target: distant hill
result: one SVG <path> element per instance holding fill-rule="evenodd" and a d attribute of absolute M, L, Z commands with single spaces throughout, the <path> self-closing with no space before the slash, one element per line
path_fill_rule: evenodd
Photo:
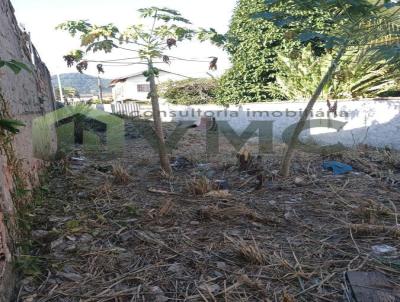
<path fill-rule="evenodd" d="M 81 94 L 97 94 L 98 90 L 97 77 L 92 76 L 84 74 L 76 73 L 67 73 L 65 74 L 60 74 L 61 82 L 63 87 L 72 87 L 76 89 Z M 111 80 L 107 79 L 102 79 L 103 93 L 110 93 L 111 89 L 109 86 Z M 52 76 L 52 81 L 53 87 L 58 87 L 57 76 Z"/>

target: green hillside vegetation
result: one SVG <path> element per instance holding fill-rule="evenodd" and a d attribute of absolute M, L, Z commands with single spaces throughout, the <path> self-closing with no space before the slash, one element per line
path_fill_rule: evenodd
<path fill-rule="evenodd" d="M 76 89 L 80 95 L 85 94 L 97 94 L 98 90 L 97 77 L 92 76 L 84 74 L 76 73 L 67 73 L 60 75 L 62 86 L 67 87 L 71 87 Z M 109 87 L 111 80 L 107 79 L 102 79 L 103 92 L 108 93 L 112 92 L 110 87 Z M 52 75 L 52 81 L 53 87 L 57 88 L 58 84 L 57 77 Z"/>

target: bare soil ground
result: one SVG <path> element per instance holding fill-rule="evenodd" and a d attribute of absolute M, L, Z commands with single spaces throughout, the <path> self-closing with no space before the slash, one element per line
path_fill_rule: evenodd
<path fill-rule="evenodd" d="M 205 154 L 205 138 L 201 130 L 191 129 L 175 152 L 174 175 L 168 178 L 159 171 L 157 156 L 144 139 L 128 139 L 122 158 L 107 159 L 100 153 L 92 155 L 76 152 L 54 166 L 48 177 L 49 184 L 42 188 L 43 197 L 30 215 L 32 222 L 30 255 L 21 255 L 19 263 L 24 273 L 17 301 L 83 301 L 87 302 L 178 301 L 351 301 L 351 294 L 344 274 L 348 271 L 378 271 L 386 275 L 395 288 L 400 284 L 400 227 L 397 222 L 400 209 L 400 158 L 398 153 L 360 148 L 356 151 L 343 152 L 329 157 L 298 152 L 293 167 L 293 177 L 284 180 L 278 177 L 279 160 L 283 150 L 281 146 L 275 146 L 275 153 L 258 158 L 255 171 L 239 171 L 235 150 L 222 140 L 221 154 L 208 158 Z M 352 165 L 355 171 L 347 175 L 337 176 L 321 168 L 322 161 L 329 158 Z M 389 251 L 379 253 L 376 246 L 385 244 L 393 248 Z M 252 154 L 256 154 L 256 146 L 249 145 Z M 265 181 L 257 177 L 261 172 Z M 84 156 L 84 160 L 72 159 Z"/>

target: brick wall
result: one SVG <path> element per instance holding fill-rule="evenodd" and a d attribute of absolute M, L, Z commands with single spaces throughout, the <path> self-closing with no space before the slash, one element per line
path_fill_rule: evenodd
<path fill-rule="evenodd" d="M 8 115 L 15 119 L 22 121 L 26 126 L 22 128 L 20 133 L 14 137 L 12 144 L 13 152 L 20 163 L 21 168 L 19 174 L 29 190 L 38 183 L 38 173 L 45 164 L 40 160 L 33 157 L 32 138 L 32 120 L 54 109 L 54 101 L 49 72 L 31 43 L 28 34 L 21 30 L 15 17 L 13 8 L 9 0 L 0 0 L 0 59 L 9 60 L 13 59 L 24 63 L 31 69 L 32 73 L 24 71 L 17 75 L 7 68 L 0 68 L 0 92 L 6 104 Z M 14 166 L 0 147 L 0 302 L 8 301 L 13 288 L 14 279 L 11 265 L 13 250 L 9 234 L 14 231 L 9 229 L 12 225 L 7 228 L 4 222 L 5 217 L 13 219 L 16 213 L 12 194 L 15 187 Z M 0 116 L 5 116 L 4 103 L 0 108 Z M 53 145 L 55 149 L 56 141 L 54 137 Z"/>

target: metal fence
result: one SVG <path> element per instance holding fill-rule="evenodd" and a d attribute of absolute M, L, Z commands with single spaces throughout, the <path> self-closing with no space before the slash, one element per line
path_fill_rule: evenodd
<path fill-rule="evenodd" d="M 111 107 L 112 113 L 122 116 L 133 117 L 139 117 L 140 115 L 140 109 L 139 105 L 135 102 L 125 102 L 127 103 L 122 103 L 112 104 Z"/>

